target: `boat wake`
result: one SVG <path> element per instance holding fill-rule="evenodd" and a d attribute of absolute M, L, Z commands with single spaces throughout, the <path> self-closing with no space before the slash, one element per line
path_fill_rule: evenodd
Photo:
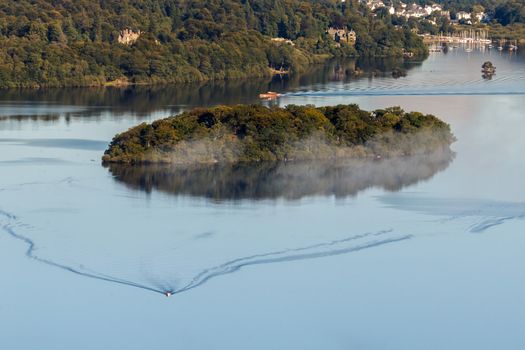
<path fill-rule="evenodd" d="M 61 269 L 80 276 L 115 283 L 159 293 L 164 294 L 164 291 L 155 289 L 138 283 L 114 277 L 100 273 L 83 271 L 81 269 L 59 263 L 49 259 L 39 257 L 35 254 L 36 248 L 34 241 L 27 237 L 20 234 L 16 233 L 15 228 L 17 226 L 23 226 L 23 224 L 14 222 L 5 223 L 0 221 L 1 228 L 10 236 L 25 243 L 27 247 L 24 255 L 28 258 L 52 267 Z M 18 219 L 13 214 L 0 210 L 0 214 L 11 221 Z"/>
<path fill-rule="evenodd" d="M 441 223 L 464 219 L 468 219 L 476 221 L 466 227 L 466 231 L 472 233 L 482 233 L 493 227 L 500 225 L 512 220 L 525 219 L 525 203 L 503 202 L 487 200 L 467 199 L 437 198 L 428 198 L 417 195 L 393 194 L 382 196 L 378 199 L 389 207 L 408 211 L 412 211 L 435 216 L 443 216 L 446 218 Z"/>
<path fill-rule="evenodd" d="M 468 230 L 469 232 L 476 233 L 483 232 L 489 228 L 503 224 L 509 220 L 520 219 L 525 217 L 525 214 L 521 215 L 519 215 L 503 217 L 499 218 L 486 218 L 481 221 L 470 226 Z"/>
<path fill-rule="evenodd" d="M 294 248 L 290 248 L 236 258 L 217 265 L 204 268 L 187 279 L 177 276 L 177 266 L 171 266 L 169 271 L 160 279 L 152 277 L 157 273 L 151 270 L 142 278 L 145 282 L 139 282 L 88 269 L 82 264 L 67 264 L 59 262 L 59 259 L 44 258 L 36 254 L 37 248 L 34 240 L 17 232 L 17 228 L 28 227 L 13 214 L 0 210 L 0 228 L 13 238 L 23 242 L 27 247 L 25 253 L 26 257 L 37 262 L 75 274 L 79 276 L 141 289 L 169 296 L 187 291 L 199 287 L 214 278 L 236 272 L 245 267 L 256 265 L 279 263 L 327 257 L 346 254 L 411 239 L 413 235 L 403 234 L 397 234 L 392 230 L 385 230 L 354 235 L 341 239 Z"/>
<path fill-rule="evenodd" d="M 525 95 L 525 91 L 510 90 L 506 91 L 485 91 L 487 90 L 451 91 L 449 89 L 441 91 L 407 90 L 402 91 L 388 90 L 375 90 L 371 89 L 367 90 L 359 90 L 357 89 L 352 91 L 346 91 L 344 90 L 335 92 L 317 91 L 298 92 L 283 94 L 283 97 L 316 97 L 320 98 L 333 97 L 344 97 L 367 96 L 459 96 L 457 95 L 466 96 L 500 95 Z"/>
<path fill-rule="evenodd" d="M 246 266 L 303 260 L 326 257 L 350 253 L 391 243 L 403 241 L 412 238 L 412 235 L 397 235 L 387 238 L 378 238 L 392 232 L 392 230 L 375 232 L 352 236 L 344 239 L 298 248 L 289 249 L 234 259 L 223 264 L 206 269 L 194 277 L 189 283 L 174 291 L 178 293 L 189 290 L 200 286 L 212 278 L 235 272 Z M 366 238 L 373 238 L 365 242 L 352 245 L 351 243 Z"/>

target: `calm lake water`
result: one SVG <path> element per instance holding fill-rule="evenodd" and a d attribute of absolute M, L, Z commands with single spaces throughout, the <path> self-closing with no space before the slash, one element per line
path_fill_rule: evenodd
<path fill-rule="evenodd" d="M 0 92 L 0 344 L 2 349 L 149 349 L 157 347 L 195 349 L 525 349 L 525 254 L 525 159 L 525 55 L 476 50 L 468 54 L 462 48 L 432 55 L 423 62 L 360 62 L 367 72 L 357 79 L 347 75 L 354 63 L 332 63 L 288 79 L 132 89 L 74 89 Z M 356 161 L 184 169 L 164 167 L 102 167 L 99 159 L 113 135 L 137 124 L 174 114 L 196 106 L 259 102 L 256 95 L 269 89 L 285 94 L 273 105 L 304 104 L 327 105 L 357 103 L 367 109 L 395 106 L 434 114 L 449 122 L 458 140 L 452 147 L 455 154 L 370 162 Z M 498 69 L 490 80 L 481 77 L 480 66 L 490 59 Z M 392 67 L 404 67 L 408 76 L 394 79 L 391 74 Z M 176 293 L 169 299 L 161 295 L 165 290 Z"/>

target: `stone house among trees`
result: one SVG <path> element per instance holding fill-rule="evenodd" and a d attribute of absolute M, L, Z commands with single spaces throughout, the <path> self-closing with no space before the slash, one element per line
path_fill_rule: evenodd
<path fill-rule="evenodd" d="M 349 31 L 345 28 L 346 29 L 342 29 L 330 27 L 326 32 L 332 39 L 338 43 L 342 43 L 341 42 L 349 44 L 354 44 L 356 40 L 356 35 L 355 31 L 351 30 Z"/>
<path fill-rule="evenodd" d="M 125 45 L 130 45 L 136 42 L 142 33 L 143 32 L 139 31 L 135 32 L 130 29 L 125 29 L 121 31 L 120 32 L 118 38 L 118 42 Z"/>

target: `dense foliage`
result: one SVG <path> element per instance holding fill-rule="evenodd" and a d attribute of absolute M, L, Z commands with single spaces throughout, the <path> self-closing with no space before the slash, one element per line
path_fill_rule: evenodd
<path fill-rule="evenodd" d="M 447 148 L 454 139 L 447 124 L 432 116 L 414 112 L 407 113 L 397 107 L 371 112 L 362 110 L 356 105 L 340 105 L 332 107 L 294 106 L 268 108 L 260 105 L 238 105 L 234 106 L 222 106 L 206 109 L 198 109 L 148 124 L 144 123 L 116 136 L 111 143 L 103 158 L 103 162 L 134 163 L 205 163 L 316 159 L 404 155 L 433 152 L 438 148 Z"/>
<path fill-rule="evenodd" d="M 489 26 L 490 37 L 495 40 L 507 39 L 514 40 L 522 42 L 525 42 L 525 23 L 515 23 L 515 24 L 504 26 L 498 24 Z"/>
<path fill-rule="evenodd" d="M 109 82 L 156 83 L 182 82 L 267 75 L 269 71 L 268 67 L 298 70 L 308 64 L 329 56 L 401 56 L 404 49 L 419 54 L 425 54 L 426 50 L 419 38 L 406 27 L 395 29 L 392 23 L 376 17 L 364 6 L 353 0 L 343 5 L 337 0 L 90 0 L 0 0 L 0 87 L 76 86 L 103 85 Z M 357 32 L 356 46 L 337 43 L 324 32 L 331 26 L 353 29 Z M 117 42 L 121 32 L 128 29 L 140 35 L 137 41 L 128 45 Z M 280 37 L 294 41 L 295 46 L 271 41 L 271 37 Z"/>

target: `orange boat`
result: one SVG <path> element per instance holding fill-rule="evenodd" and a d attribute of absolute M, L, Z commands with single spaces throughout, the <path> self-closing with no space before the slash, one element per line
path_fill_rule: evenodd
<path fill-rule="evenodd" d="M 276 99 L 281 96 L 280 94 L 276 92 L 268 91 L 267 93 L 263 93 L 259 94 L 259 98 L 262 99 L 271 100 Z"/>

